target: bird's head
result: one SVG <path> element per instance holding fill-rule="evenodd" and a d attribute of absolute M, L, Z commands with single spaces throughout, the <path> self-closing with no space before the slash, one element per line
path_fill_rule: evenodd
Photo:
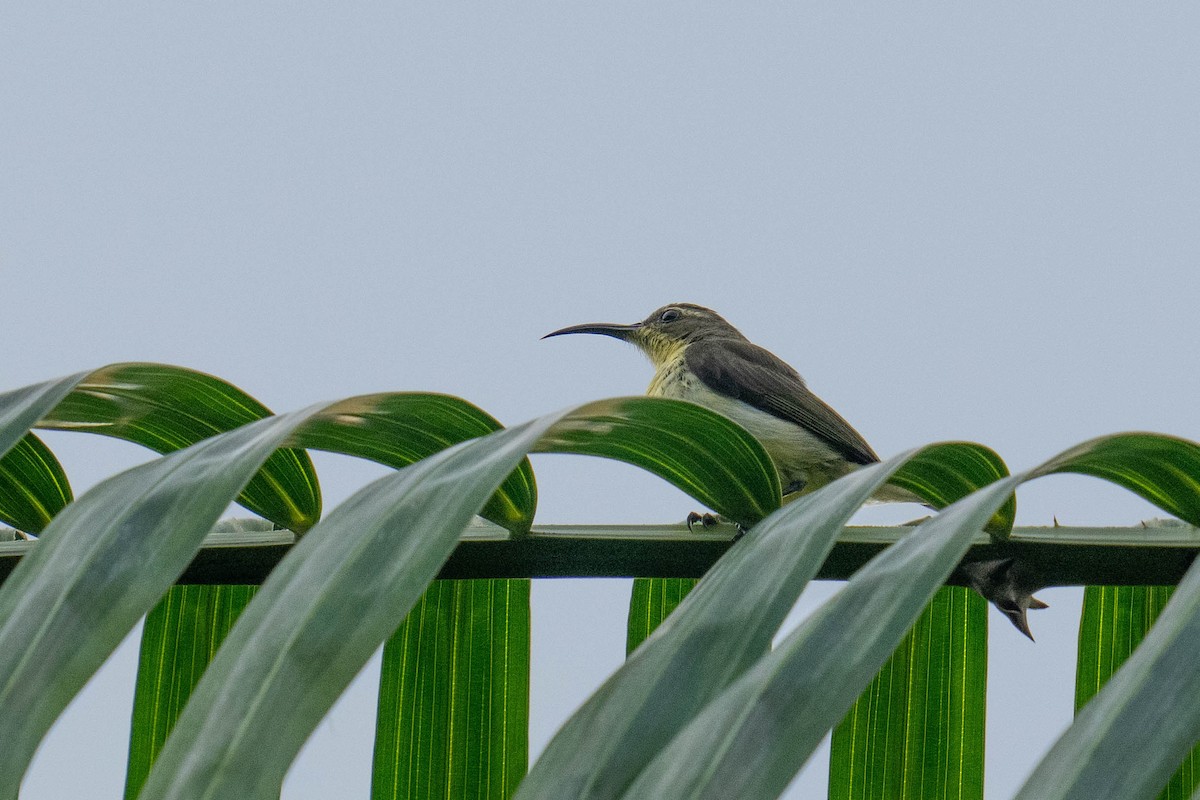
<path fill-rule="evenodd" d="M 547 334 L 544 338 L 567 334 L 586 333 L 606 335 L 635 344 L 658 366 L 671 362 L 692 342 L 707 338 L 725 337 L 730 338 L 743 338 L 739 332 L 714 311 L 698 305 L 686 303 L 676 303 L 657 309 L 642 321 L 631 324 L 591 323 L 566 327 Z"/>

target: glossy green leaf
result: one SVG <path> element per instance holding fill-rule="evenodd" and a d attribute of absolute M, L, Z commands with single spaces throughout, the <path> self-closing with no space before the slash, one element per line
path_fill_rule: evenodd
<path fill-rule="evenodd" d="M 313 411 L 264 419 L 134 468 L 102 482 L 56 516 L 31 552 L 22 559 L 0 590 L 0 737 L 7 745 L 0 749 L 0 797 L 14 792 L 37 745 L 60 712 L 143 614 L 153 607 L 190 560 L 218 516 L 289 433 Z"/>
<path fill-rule="evenodd" d="M 959 561 L 979 527 L 1004 504 L 1018 483 L 1033 476 L 1084 467 L 1101 471 L 1097 451 L 1119 460 L 1121 448 L 1099 439 L 1061 455 L 1030 473 L 998 482 L 954 504 L 869 563 L 848 582 L 846 588 L 717 697 L 643 770 L 625 797 L 737 797 L 749 800 L 778 796 L 832 724 L 902 636 L 924 604 Z M 1145 663 L 1121 670 L 1058 745 L 1023 791 L 1022 798 L 1089 797 L 1137 799 L 1146 795 L 1130 790 L 1161 786 L 1200 732 L 1200 711 L 1175 714 L 1173 719 L 1167 704 L 1200 691 L 1196 654 L 1191 651 L 1186 669 L 1146 670 Z M 1159 658 L 1170 664 L 1182 650 L 1200 647 L 1200 581 L 1190 576 L 1131 663 Z M 1125 466 L 1111 472 L 1146 496 L 1161 496 L 1163 465 L 1150 460 L 1143 468 Z M 1176 508 L 1193 508 L 1197 496 L 1185 496 L 1189 483 L 1181 480 L 1170 493 Z M 1155 448 L 1152 435 L 1112 437 L 1141 452 Z M 1119 716 L 1112 709 L 1130 710 L 1122 725 L 1106 726 Z M 1149 647 L 1157 635 L 1171 647 Z M 1151 691 L 1145 675 L 1153 673 L 1159 680 Z M 1124 684 L 1111 695 L 1120 699 L 1104 703 L 1113 685 Z M 1144 744 L 1135 755 L 1127 745 L 1130 740 Z M 1165 625 L 1174 611 L 1183 622 Z M 1195 600 L 1183 589 L 1192 580 Z M 1135 770 L 1130 762 L 1144 760 Z"/>
<path fill-rule="evenodd" d="M 1005 478 L 950 506 L 871 561 L 850 579 L 844 588 L 702 710 L 641 773 L 623 797 L 664 799 L 701 797 L 773 798 L 782 792 L 825 734 L 844 714 L 885 661 L 969 547 L 973 537 L 1008 499 L 1020 478 Z M 857 476 L 853 475 L 826 488 L 832 488 Z"/>
<path fill-rule="evenodd" d="M 201 680 L 143 789 L 143 796 L 157 798 L 235 796 L 248 799 L 274 796 L 292 759 L 310 733 L 355 674 L 415 604 L 453 548 L 461 531 L 552 422 L 553 416 L 464 443 L 376 481 L 331 512 L 301 540 L 270 576 Z"/>
<path fill-rule="evenodd" d="M 1091 586 L 1086 588 L 1080 625 L 1075 694 L 1075 708 L 1077 712 L 1095 695 L 1141 642 L 1173 594 L 1173 586 Z M 1185 800 L 1200 784 L 1200 746 L 1192 750 L 1158 797 L 1162 800 Z"/>
<path fill-rule="evenodd" d="M 373 460 L 395 468 L 401 468 L 465 440 L 484 436 L 502 427 L 498 421 L 477 407 L 457 397 L 428 393 L 389 393 L 353 397 L 333 405 L 325 417 L 316 419 L 305 428 L 304 447 L 353 455 Z M 536 489 L 532 468 L 526 458 L 503 483 L 481 512 L 482 516 L 518 534 L 526 533 L 531 523 L 536 505 Z"/>
<path fill-rule="evenodd" d="M 576 409 L 538 444 L 536 451 L 584 454 L 622 460 L 656 474 L 729 519 L 750 525 L 780 506 L 781 498 L 777 472 L 761 444 L 743 429 L 722 416 L 694 404 L 661 398 L 627 397 L 598 401 Z"/>
<path fill-rule="evenodd" d="M 1075 721 L 1036 768 L 1017 796 L 1020 800 L 1055 800 L 1062 798 L 1097 800 L 1147 800 L 1156 796 L 1190 752 L 1200 736 L 1200 705 L 1189 700 L 1200 695 L 1200 574 L 1200 569 L 1192 567 L 1143 641 L 1105 685 L 1079 712 Z"/>
<path fill-rule="evenodd" d="M 694 588 L 698 581 L 690 578 L 636 578 L 633 582 L 630 606 L 628 614 L 626 653 L 631 654 L 682 601 L 685 596 Z"/>
<path fill-rule="evenodd" d="M 217 517 L 270 455 L 282 445 L 304 447 L 302 424 L 314 417 L 357 429 L 363 422 L 353 412 L 365 404 L 351 400 L 259 421 L 203 441 L 105 481 L 65 509 L 46 530 L 37 547 L 23 559 L 0 591 L 0 733 L 8 745 L 0 755 L 0 793 L 8 781 L 18 781 L 40 739 L 66 704 L 140 616 L 151 608 L 185 567 Z M 61 383 L 23 391 L 9 408 L 0 403 L 0 414 L 32 416 L 29 407 L 41 414 L 63 394 Z"/>
<path fill-rule="evenodd" d="M 0 394 L 0 455 L 6 453 L 21 441 L 33 426 L 63 400 L 81 380 L 90 373 L 83 372 Z"/>
<path fill-rule="evenodd" d="M 363 457 L 398 468 L 410 464 L 461 441 L 497 430 L 500 424 L 480 409 L 458 398 L 438 394 L 398 393 L 358 396 L 335 403 L 306 423 L 295 439 L 304 446 Z M 157 716 L 153 733 L 145 734 L 146 742 L 138 742 L 139 731 L 135 728 L 131 753 L 138 754 L 140 761 L 131 761 L 127 787 L 139 787 L 201 673 L 203 664 L 177 661 L 173 652 L 163 652 L 156 642 L 144 642 L 139 670 L 161 683 L 170 683 L 169 691 L 142 696 L 160 684 L 140 681 L 134 704 Z M 526 458 L 489 500 L 482 513 L 494 521 L 518 531 L 528 530 L 536 500 L 532 469 Z M 226 633 L 224 627 L 212 625 L 211 609 L 201 603 L 175 609 L 168 628 L 154 635 L 169 641 L 185 641 L 196 650 L 206 648 L 213 652 Z M 473 642 L 460 638 L 455 646 L 468 651 Z M 525 672 L 515 663 L 511 666 L 515 674 Z M 196 639 L 207 633 L 206 643 Z"/>
<path fill-rule="evenodd" d="M 1052 748 L 1017 795 L 1024 800 L 1070 798 L 1135 800 L 1155 797 L 1200 739 L 1200 705 L 1179 700 L 1200 695 L 1200 575 L 1194 564 L 1141 644 L 1076 717 L 1076 721 Z M 1189 523 L 1200 524 L 1200 444 L 1157 434 L 1131 433 L 1104 437 L 1081 444 L 1041 466 L 1036 473 L 1074 472 L 1102 477 L 1127 488 Z M 1094 685 L 1099 678 L 1084 679 Z"/>
<path fill-rule="evenodd" d="M 540 451 L 565 450 L 594 453 L 627 460 L 654 470 L 706 497 L 714 497 L 717 510 L 748 508 L 753 512 L 757 498 L 747 490 L 745 481 L 736 483 L 733 491 L 719 487 L 714 491 L 701 485 L 697 476 L 722 475 L 724 470 L 713 467 L 719 454 L 739 464 L 737 450 L 728 450 L 732 444 L 751 442 L 748 450 L 752 455 L 762 450 L 746 434 L 722 418 L 695 414 L 692 407 L 686 404 L 632 398 L 589 404 L 562 415 L 552 427 L 545 421 L 539 422 L 546 433 L 535 442 Z M 210 679 L 214 687 L 227 684 L 235 688 L 243 679 L 233 679 L 232 671 L 245 669 L 260 677 L 265 669 L 274 676 L 282 674 L 283 664 L 275 660 L 287 658 L 277 640 L 256 622 L 243 621 L 253 633 L 247 633 L 248 641 L 254 641 L 253 655 L 242 654 L 243 667 L 228 666 L 215 673 L 218 677 L 204 678 L 185 716 L 186 720 L 192 706 L 218 708 L 208 712 L 207 723 L 195 722 L 195 736 L 203 726 L 204 743 L 188 743 L 190 734 L 177 732 L 168 743 L 160 762 L 151 776 L 147 791 L 155 796 L 178 789 L 185 796 L 202 783 L 218 763 L 222 766 L 218 773 L 245 775 L 238 766 L 245 757 L 262 767 L 254 779 L 253 790 L 270 794 L 274 784 L 308 731 L 298 732 L 306 726 L 316 724 L 331 698 L 326 696 L 331 684 L 325 681 L 307 691 L 300 691 L 306 702 L 290 709 L 304 720 L 284 729 L 297 731 L 297 740 L 276 733 L 271 736 L 273 749 L 265 754 L 261 746 L 250 748 L 247 739 L 231 739 L 229 730 L 218 733 L 220 725 L 212 720 L 223 716 L 218 709 L 224 701 L 202 694 Z M 306 555 L 308 545 L 298 546 L 273 575 L 267 586 L 278 580 L 291 587 L 279 590 L 274 600 L 265 588 L 256 603 L 264 603 L 266 608 L 260 615 L 263 621 L 275 612 L 296 616 L 296 607 L 318 607 L 345 602 L 342 595 L 348 585 L 354 588 L 359 627 L 379 631 L 371 625 L 394 624 L 394 614 L 382 622 L 375 620 L 377 613 L 385 613 L 397 597 L 406 598 L 409 588 L 416 584 L 410 576 L 405 583 L 405 593 L 391 592 L 388 604 L 363 603 L 361 595 L 366 586 L 361 575 L 344 585 L 337 582 L 347 580 L 341 571 L 354 568 L 344 564 L 345 554 L 337 550 L 347 542 L 342 537 L 327 555 Z M 446 507 L 429 507 L 435 496 L 431 488 L 417 508 L 407 508 L 407 514 L 421 514 L 421 524 L 412 525 L 430 539 L 420 546 L 422 554 L 428 546 L 436 548 L 450 530 L 443 527 L 456 517 L 448 516 Z M 178 738 L 181 752 L 198 750 L 209 755 L 187 759 L 187 765 L 167 759 Z M 339 537 L 353 536 L 341 523 L 334 524 L 332 515 L 304 540 L 309 541 L 318 531 L 336 529 Z M 347 659 L 365 658 L 369 651 L 362 653 L 342 643 L 336 661 L 339 665 Z M 235 702 L 242 715 L 242 731 L 252 731 L 259 717 L 255 712 L 248 721 L 243 698 Z M 318 620 L 313 620 L 310 626 L 296 632 L 295 637 L 323 636 Z M 264 721 L 278 715 L 279 703 L 268 703 L 259 710 Z M 668 462 L 667 456 L 673 446 L 695 460 Z M 439 463 L 440 455 L 409 468 L 415 470 L 432 469 L 430 462 Z M 454 496 L 461 503 L 467 503 L 471 495 L 461 493 L 456 485 Z M 421 569 L 438 560 L 421 556 L 416 562 Z M 375 570 L 388 561 L 379 557 L 367 558 Z M 381 537 L 382 547 L 399 548 L 395 540 Z M 773 474 L 760 466 L 766 485 L 770 488 Z M 273 606 L 287 602 L 287 612 L 270 611 Z M 283 567 L 295 559 L 305 563 L 288 570 Z M 712 437 L 707 442 L 693 433 L 696 425 L 705 436 Z M 244 620 L 251 620 L 256 605 L 252 604 Z M 361 528 L 364 522 L 355 516 L 353 529 Z M 253 684 L 262 685 L 258 677 L 244 679 Z M 345 670 L 346 679 L 356 671 L 356 666 Z M 324 559 L 334 560 L 339 566 L 334 570 Z M 288 691 L 297 692 L 295 681 L 290 681 Z M 305 615 L 300 614 L 296 625 L 305 622 Z M 312 569 L 321 572 L 323 579 L 313 575 Z M 318 567 L 307 566 L 312 560 L 322 565 Z M 239 637 L 240 625 L 231 636 Z M 775 498 L 768 493 L 766 503 Z M 409 526 L 393 526 L 406 531 Z M 434 537 L 431 528 L 441 533 Z M 331 663 L 329 659 L 321 658 L 322 663 Z M 332 534 L 324 533 L 321 538 L 328 538 Z M 302 574 L 304 579 L 289 576 Z M 369 616 L 363 608 L 371 608 Z M 480 462 L 475 458 L 472 468 Z M 414 559 L 413 552 L 405 556 Z M 165 777 L 159 779 L 160 769 Z"/>
<path fill-rule="evenodd" d="M 1007 475 L 1008 471 L 1002 459 L 992 450 L 967 443 L 948 442 L 929 446 L 918 453 L 897 472 L 891 483 L 907 489 L 925 500 L 935 508 L 943 508 L 1001 476 Z M 1007 536 L 1015 521 L 1016 501 L 1014 496 L 1000 508 L 986 527 L 993 534 L 1002 538 Z"/>
<path fill-rule="evenodd" d="M 383 650 L 371 796 L 377 800 L 404 800 L 421 797 L 508 798 L 527 769 L 530 631 L 529 580 L 496 580 L 434 581 Z"/>
<path fill-rule="evenodd" d="M 29 432 L 0 458 L 0 521 L 24 532 L 39 533 L 54 516 L 73 499 L 67 476 L 54 455 L 38 437 Z"/>
<path fill-rule="evenodd" d="M 983 797 L 983 778 L 987 664 L 987 603 L 977 593 L 962 587 L 942 587 L 852 709 L 834 731 L 830 759 L 829 800 L 963 800 Z"/>
<path fill-rule="evenodd" d="M 256 592 L 256 586 L 192 586 L 173 586 L 146 618 L 143 629 L 131 728 L 131 738 L 124 797 L 128 800 L 136 798 L 156 757 L 197 682 L 241 612 Z"/>
<path fill-rule="evenodd" d="M 760 658 L 805 585 L 816 573 L 848 518 L 913 456 L 906 454 L 857 472 L 793 502 L 763 520 L 729 551 L 660 627 L 557 733 L 518 791 L 518 798 L 619 798 L 650 759 L 718 693 Z M 956 444 L 938 447 L 946 457 L 958 457 L 957 450 L 979 445 Z"/>
<path fill-rule="evenodd" d="M 987 641 L 986 603 L 968 590 L 945 588 L 938 595 L 835 731 L 830 750 L 830 798 L 973 798 L 982 797 Z M 1001 459 L 989 449 L 958 447 L 952 444 L 930 446 L 904 465 L 892 482 L 918 494 L 935 507 L 944 507 L 1007 471 Z M 997 536 L 1006 537 L 1015 519 L 1015 495 L 999 509 L 985 528 Z"/>
<path fill-rule="evenodd" d="M 978 798 L 983 795 L 983 758 L 986 699 L 984 689 L 988 675 L 988 627 L 985 602 L 965 589 L 942 589 L 836 730 L 829 751 L 830 798 Z M 945 507 L 1007 471 L 997 453 L 975 447 L 961 447 L 953 443 L 930 446 L 904 465 L 892 482 L 917 494 L 936 507 Z M 985 527 L 997 536 L 1008 536 L 1016 513 L 1016 497 L 1011 497 Z"/>
<path fill-rule="evenodd" d="M 1200 445 L 1184 439 L 1154 433 L 1124 433 L 1093 439 L 1068 450 L 1039 467 L 1033 474 L 1040 475 L 1069 472 L 1102 478 L 1132 491 L 1171 514 L 1194 525 L 1200 525 Z"/>
<path fill-rule="evenodd" d="M 270 415 L 270 410 L 241 390 L 214 376 L 170 365 L 142 363 L 112 364 L 82 376 L 70 393 L 43 414 L 37 425 L 42 428 L 96 433 L 137 443 L 160 453 L 168 453 Z M 320 515 L 320 494 L 311 460 L 305 453 L 285 448 L 271 455 L 237 499 L 243 506 L 295 532 L 308 529 Z"/>

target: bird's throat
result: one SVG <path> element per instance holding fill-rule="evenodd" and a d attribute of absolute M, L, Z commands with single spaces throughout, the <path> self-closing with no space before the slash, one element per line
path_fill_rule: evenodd
<path fill-rule="evenodd" d="M 642 329 L 634 341 L 650 360 L 658 373 L 682 364 L 686 344 L 681 341 L 664 336 L 658 332 Z"/>

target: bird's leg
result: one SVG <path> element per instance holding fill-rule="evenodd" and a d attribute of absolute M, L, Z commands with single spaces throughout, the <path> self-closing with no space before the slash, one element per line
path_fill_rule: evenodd
<path fill-rule="evenodd" d="M 700 513 L 694 511 L 689 513 L 685 521 L 689 531 L 694 530 L 694 525 L 699 523 L 704 530 L 710 529 L 722 523 L 735 525 L 736 533 L 732 540 L 735 542 L 743 537 L 749 529 L 741 523 L 732 521 L 724 517 L 706 512 Z"/>

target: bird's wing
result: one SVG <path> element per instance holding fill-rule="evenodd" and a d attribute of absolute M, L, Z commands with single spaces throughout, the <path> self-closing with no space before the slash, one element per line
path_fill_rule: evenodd
<path fill-rule="evenodd" d="M 852 463 L 865 464 L 877 462 L 878 457 L 859 433 L 836 412 L 808 389 L 799 375 L 794 369 L 770 352 L 748 341 L 733 339 L 709 339 L 691 343 L 685 351 L 686 365 L 706 386 L 716 392 L 741 401 L 779 418 L 800 426 L 819 438 Z"/>

